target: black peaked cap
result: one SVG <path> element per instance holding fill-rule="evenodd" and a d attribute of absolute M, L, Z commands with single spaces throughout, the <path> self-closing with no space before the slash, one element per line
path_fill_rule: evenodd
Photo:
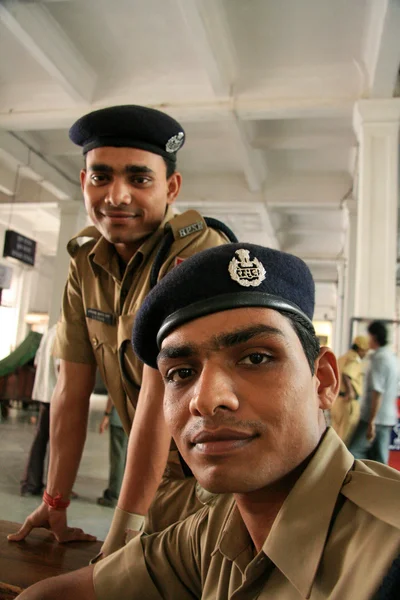
<path fill-rule="evenodd" d="M 312 322 L 315 302 L 315 286 L 310 270 L 302 260 L 290 254 L 248 243 L 232 243 L 202 251 L 185 260 L 164 277 L 149 293 L 137 314 L 132 335 L 133 349 L 141 360 L 153 368 L 157 368 L 157 358 L 162 341 L 172 331 L 184 323 L 215 312 L 248 306 L 259 307 L 263 306 L 277 310 L 284 310 L 301 315 L 307 321 Z"/>
<path fill-rule="evenodd" d="M 69 131 L 69 138 L 77 145 L 82 146 L 84 154 L 95 148 L 107 146 L 118 147 L 132 147 L 155 153 L 175 162 L 177 152 L 185 142 L 185 133 L 181 125 L 170 116 L 160 111 L 146 107 L 135 105 L 121 105 L 98 110 L 85 115 L 73 124 Z"/>

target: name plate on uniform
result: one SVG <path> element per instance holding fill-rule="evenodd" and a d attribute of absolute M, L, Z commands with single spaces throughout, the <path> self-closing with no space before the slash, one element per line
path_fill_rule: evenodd
<path fill-rule="evenodd" d="M 97 309 L 88 308 L 86 311 L 86 315 L 88 318 L 96 320 L 104 323 L 110 325 L 114 325 L 116 321 L 114 314 L 106 313 Z"/>
<path fill-rule="evenodd" d="M 203 230 L 204 226 L 202 221 L 201 221 L 194 223 L 180 229 L 179 230 L 179 237 L 182 238 L 187 236 L 195 232 Z"/>

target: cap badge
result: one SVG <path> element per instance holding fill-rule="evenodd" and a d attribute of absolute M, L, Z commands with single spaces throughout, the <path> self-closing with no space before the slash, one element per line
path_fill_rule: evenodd
<path fill-rule="evenodd" d="M 173 136 L 167 141 L 166 146 L 166 151 L 169 153 L 174 153 L 178 151 L 182 145 L 184 140 L 184 134 L 183 132 L 179 132 L 178 134 Z"/>
<path fill-rule="evenodd" d="M 261 262 L 256 257 L 252 260 L 250 260 L 250 252 L 244 249 L 240 249 L 235 252 L 239 259 L 238 261 L 234 256 L 229 264 L 229 272 L 232 279 L 244 287 L 258 287 L 265 278 L 265 269 Z"/>

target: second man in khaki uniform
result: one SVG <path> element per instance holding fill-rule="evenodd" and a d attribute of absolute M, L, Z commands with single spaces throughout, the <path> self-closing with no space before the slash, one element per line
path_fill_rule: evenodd
<path fill-rule="evenodd" d="M 173 444 L 170 449 L 171 437 L 165 425 L 162 408 L 163 387 L 157 370 L 144 366 L 133 353 L 130 342 L 132 327 L 138 310 L 153 284 L 186 258 L 204 249 L 226 243 L 230 232 L 223 224 L 213 221 L 214 229 L 195 210 L 174 216 L 172 206 L 181 189 L 181 175 L 176 169 L 176 155 L 186 139 L 181 124 L 162 112 L 139 106 L 122 106 L 95 111 L 79 119 L 70 130 L 71 140 L 83 148 L 85 167 L 81 172 L 81 185 L 87 211 L 94 225 L 83 230 L 67 245 L 71 259 L 54 353 L 61 359 L 60 374 L 52 402 L 50 440 L 51 444 L 49 474 L 43 503 L 26 520 L 19 532 L 8 537 L 13 541 L 20 541 L 35 527 L 48 526 L 58 541 L 91 540 L 92 536 L 67 525 L 66 510 L 69 496 L 78 468 L 85 440 L 90 396 L 97 366 L 127 433 L 131 430 L 125 475 L 111 529 L 103 548 L 106 556 L 125 543 L 126 530 L 139 531 L 148 512 L 146 530 L 160 530 L 200 508 L 209 497 L 205 493 L 197 494 L 195 481 Z M 159 493 L 149 513 L 149 508 L 162 479 L 169 455 L 169 461 Z"/>
<path fill-rule="evenodd" d="M 360 399 L 362 394 L 363 380 L 363 366 L 362 362 L 369 349 L 369 344 L 367 336 L 357 336 L 354 340 L 351 349 L 338 359 L 338 363 L 341 380 L 339 394 L 332 408 L 331 413 L 332 425 L 339 436 L 348 446 L 359 421 L 360 415 Z"/>

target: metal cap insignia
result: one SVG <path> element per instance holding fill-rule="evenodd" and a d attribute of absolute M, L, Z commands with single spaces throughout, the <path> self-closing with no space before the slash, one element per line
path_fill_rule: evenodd
<path fill-rule="evenodd" d="M 250 260 L 250 252 L 244 249 L 240 249 L 235 252 L 239 259 L 238 261 L 234 256 L 229 264 L 229 273 L 232 279 L 244 287 L 258 287 L 265 278 L 265 269 L 261 262 L 256 257 L 252 260 Z"/>
<path fill-rule="evenodd" d="M 183 132 L 179 132 L 178 134 L 173 136 L 167 141 L 166 146 L 166 151 L 170 153 L 174 153 L 178 151 L 182 145 L 184 141 L 184 134 Z"/>

